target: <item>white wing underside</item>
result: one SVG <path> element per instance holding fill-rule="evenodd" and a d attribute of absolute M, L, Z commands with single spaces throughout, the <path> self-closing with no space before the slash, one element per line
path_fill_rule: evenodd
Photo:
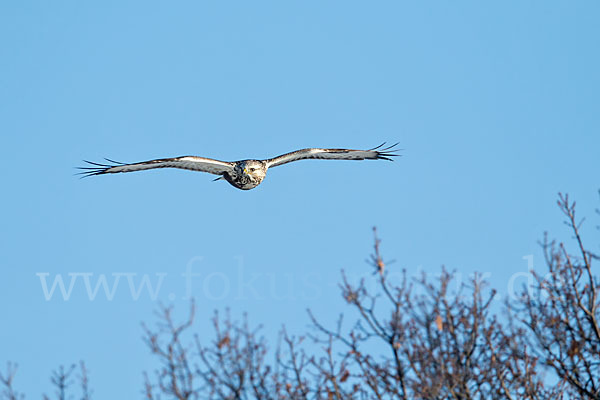
<path fill-rule="evenodd" d="M 391 160 L 391 157 L 396 156 L 393 149 L 395 145 L 384 148 L 381 146 L 368 150 L 338 149 L 309 148 L 287 153 L 271 159 L 266 160 L 268 167 L 273 167 L 300 160 L 307 159 L 319 159 L 342 160 L 351 160 L 380 159 Z"/>
<path fill-rule="evenodd" d="M 83 167 L 86 171 L 82 173 L 85 176 L 113 173 L 119 173 L 132 172 L 160 168 L 175 168 L 209 173 L 217 175 L 221 175 L 225 172 L 233 170 L 234 163 L 221 161 L 207 158 L 192 156 L 184 156 L 182 157 L 159 159 L 136 163 L 129 164 L 116 162 L 111 160 L 106 160 L 112 164 L 102 164 L 85 161 L 93 167 Z"/>

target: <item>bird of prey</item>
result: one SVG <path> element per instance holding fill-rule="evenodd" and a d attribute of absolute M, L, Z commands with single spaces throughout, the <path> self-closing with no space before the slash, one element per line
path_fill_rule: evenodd
<path fill-rule="evenodd" d="M 398 156 L 396 148 L 397 144 L 387 147 L 383 147 L 386 143 L 368 150 L 336 149 L 309 148 L 295 151 L 281 155 L 271 159 L 259 160 L 252 159 L 230 162 L 195 156 L 186 156 L 151 160 L 142 162 L 128 164 L 106 159 L 110 164 L 102 164 L 84 160 L 89 166 L 78 168 L 84 171 L 80 173 L 83 177 L 113 173 L 131 172 L 159 168 L 177 168 L 195 171 L 207 172 L 216 175 L 221 175 L 216 180 L 224 179 L 238 189 L 247 190 L 257 187 L 264 179 L 269 168 L 304 159 L 355 160 L 363 160 L 367 159 L 374 160 L 380 159 L 393 161 L 390 157 Z"/>

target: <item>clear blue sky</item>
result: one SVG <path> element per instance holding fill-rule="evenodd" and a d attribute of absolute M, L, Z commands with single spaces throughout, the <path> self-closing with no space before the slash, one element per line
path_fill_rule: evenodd
<path fill-rule="evenodd" d="M 567 238 L 555 202 L 558 190 L 578 198 L 581 212 L 589 215 L 587 231 L 594 232 L 593 209 L 598 206 L 600 130 L 600 4 L 592 1 L 520 1 L 461 1 L 403 2 L 313 1 L 291 2 L 19 1 L 0 4 L 0 125 L 2 149 L 1 309 L 0 364 L 12 359 L 21 365 L 16 384 L 33 399 L 49 389 L 48 376 L 54 367 L 84 359 L 88 364 L 97 399 L 130 399 L 139 397 L 143 372 L 156 366 L 141 340 L 140 321 L 151 321 L 156 304 L 145 289 L 135 301 L 128 285 L 138 286 L 145 273 L 155 287 L 163 273 L 158 299 L 184 309 L 186 289 L 182 275 L 189 264 L 195 274 L 190 289 L 198 304 L 197 332 L 209 338 L 211 311 L 230 307 L 235 316 L 247 311 L 253 323 L 263 323 L 268 336 L 285 324 L 291 332 L 301 332 L 308 323 L 305 308 L 313 308 L 324 321 L 332 321 L 343 306 L 336 288 L 342 268 L 352 276 L 371 275 L 364 261 L 371 249 L 371 226 L 379 226 L 384 254 L 398 261 L 391 267 L 437 272 L 442 264 L 465 275 L 477 270 L 489 273 L 489 280 L 504 296 L 512 274 L 528 270 L 524 257 L 533 253 L 535 268 L 542 268 L 537 241 L 546 229 Z M 192 154 L 224 159 L 265 158 L 302 147 L 370 148 L 384 141 L 400 143 L 404 156 L 393 163 L 305 161 L 271 170 L 263 184 L 253 191 L 240 191 L 205 174 L 168 170 L 79 179 L 72 175 L 82 159 L 99 160 L 105 157 L 128 162 Z M 46 302 L 39 273 L 45 273 L 49 286 L 59 274 L 69 286 L 69 273 L 78 274 L 68 301 L 58 291 Z M 86 295 L 85 276 L 93 287 L 101 275 L 113 282 L 121 274 L 112 301 L 101 290 L 93 301 Z"/>

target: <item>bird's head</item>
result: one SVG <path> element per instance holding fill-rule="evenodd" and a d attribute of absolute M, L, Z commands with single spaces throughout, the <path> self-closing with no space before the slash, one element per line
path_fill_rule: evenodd
<path fill-rule="evenodd" d="M 265 177 L 267 168 L 265 163 L 261 161 L 255 160 L 245 160 L 240 163 L 240 168 L 244 175 L 248 176 L 254 179 L 262 180 Z"/>

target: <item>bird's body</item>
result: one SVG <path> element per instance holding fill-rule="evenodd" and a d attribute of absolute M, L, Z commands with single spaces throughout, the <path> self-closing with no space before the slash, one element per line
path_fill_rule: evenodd
<path fill-rule="evenodd" d="M 80 167 L 85 171 L 80 174 L 87 176 L 138 171 L 159 168 L 177 168 L 210 173 L 221 176 L 215 180 L 224 179 L 238 189 L 247 190 L 257 187 L 264 179 L 269 168 L 303 159 L 326 159 L 349 160 L 380 159 L 391 160 L 390 157 L 397 156 L 394 149 L 395 145 L 385 148 L 381 145 L 370 150 L 328 149 L 312 148 L 295 151 L 271 159 L 261 160 L 252 159 L 229 162 L 194 156 L 187 156 L 152 160 L 138 163 L 127 164 L 108 160 L 111 164 L 102 164 L 86 161 L 91 167 Z"/>
<path fill-rule="evenodd" d="M 235 163 L 233 170 L 231 171 L 224 172 L 223 179 L 227 180 L 230 184 L 239 189 L 246 190 L 252 189 L 259 185 L 263 180 L 265 178 L 268 167 L 267 162 L 260 160 L 243 160 Z"/>

